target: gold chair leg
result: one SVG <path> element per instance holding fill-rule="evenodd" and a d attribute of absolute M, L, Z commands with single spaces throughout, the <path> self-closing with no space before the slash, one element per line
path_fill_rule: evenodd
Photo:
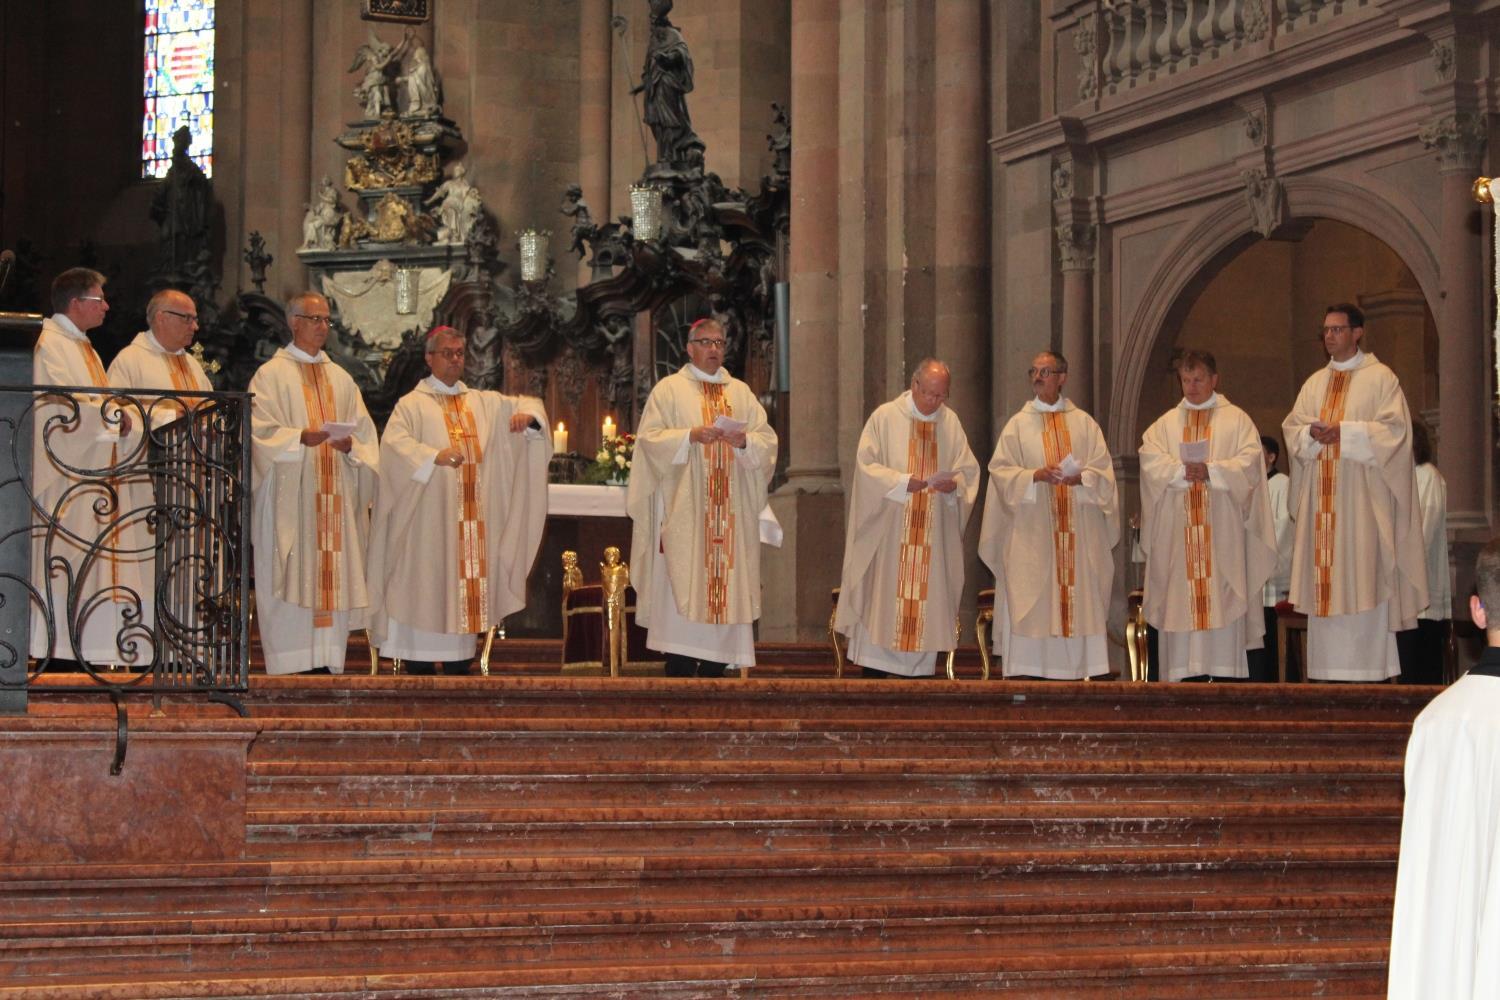
<path fill-rule="evenodd" d="M 954 646 L 948 651 L 946 659 L 946 671 L 947 679 L 952 680 L 956 680 L 955 667 L 955 659 L 957 646 L 962 634 L 961 623 L 961 619 L 956 614 L 955 619 L 955 639 Z"/>
<path fill-rule="evenodd" d="M 982 670 L 982 680 L 989 681 L 991 672 L 991 660 L 989 626 L 993 618 L 993 611 L 984 610 L 979 612 L 976 618 L 975 630 L 981 658 Z"/>
<path fill-rule="evenodd" d="M 481 675 L 487 677 L 490 673 L 489 667 L 491 652 L 496 630 L 495 626 L 491 626 L 485 633 L 485 639 L 480 661 Z"/>
<path fill-rule="evenodd" d="M 833 629 L 836 616 L 836 608 L 830 616 L 828 624 L 828 636 L 833 648 L 836 668 L 835 673 L 836 679 L 842 679 L 844 668 L 844 661 L 843 652 L 840 646 L 838 633 Z"/>
<path fill-rule="evenodd" d="M 379 656 L 377 648 L 369 629 L 364 629 L 370 653 L 370 676 L 378 675 L 379 671 Z"/>

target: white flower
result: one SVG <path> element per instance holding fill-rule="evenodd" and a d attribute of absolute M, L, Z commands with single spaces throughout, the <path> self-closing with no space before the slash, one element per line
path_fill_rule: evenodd
<path fill-rule="evenodd" d="M 601 449 L 596 456 L 596 461 L 603 462 L 607 462 L 609 459 L 609 452 L 605 449 Z"/>
<path fill-rule="evenodd" d="M 624 465 L 625 468 L 630 468 L 632 464 L 630 460 L 627 460 Z"/>
<path fill-rule="evenodd" d="M 621 468 L 625 468 L 628 466 L 628 462 L 623 454 L 617 454 L 615 457 L 615 464 Z"/>

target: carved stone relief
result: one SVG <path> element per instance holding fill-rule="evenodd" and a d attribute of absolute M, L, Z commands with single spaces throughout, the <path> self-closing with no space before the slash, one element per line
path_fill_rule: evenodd
<path fill-rule="evenodd" d="M 1262 236 L 1268 238 L 1286 221 L 1286 211 L 1284 185 L 1279 178 L 1267 176 L 1263 169 L 1256 168 L 1240 173 L 1245 185 L 1245 197 L 1251 219 L 1251 228 Z"/>
<path fill-rule="evenodd" d="M 1461 112 L 1441 115 L 1425 123 L 1417 134 L 1424 146 L 1437 152 L 1443 171 L 1458 170 L 1472 171 L 1478 168 L 1486 139 L 1486 123 L 1483 114 Z"/>

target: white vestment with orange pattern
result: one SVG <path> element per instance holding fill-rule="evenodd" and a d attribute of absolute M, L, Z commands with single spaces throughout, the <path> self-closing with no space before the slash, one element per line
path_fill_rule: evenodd
<path fill-rule="evenodd" d="M 353 379 L 322 351 L 314 358 L 291 345 L 279 349 L 251 378 L 254 488 L 252 514 L 257 619 L 268 674 L 285 674 L 327 667 L 334 673 L 342 672 L 350 629 L 364 627 L 369 600 L 366 584 L 366 552 L 369 535 L 368 505 L 373 500 L 379 456 L 376 431 Z M 331 422 L 355 424 L 351 449 L 346 455 L 325 443 L 308 448 L 301 443 L 301 433 Z"/>
<path fill-rule="evenodd" d="M 31 656 L 85 660 L 97 667 L 115 663 L 137 668 L 150 665 L 152 600 L 140 571 L 144 539 L 143 520 L 150 504 L 149 488 L 138 497 L 132 485 L 113 480 L 106 473 L 118 463 L 140 461 L 137 449 L 143 448 L 139 413 L 125 408 L 134 427 L 122 437 L 114 406 L 107 406 L 108 378 L 89 338 L 62 313 L 45 319 L 33 355 L 33 384 L 101 388 L 100 395 L 75 395 L 76 408 L 57 396 L 39 396 L 32 416 L 34 438 L 32 476 L 34 499 L 56 525 L 54 532 L 33 531 L 32 583 L 51 605 L 50 617 L 57 634 L 49 647 L 46 615 L 33 603 L 31 618 Z M 62 563 L 71 568 L 80 619 L 70 625 L 67 574 Z M 69 467 L 89 470 L 95 474 L 79 478 Z M 80 635 L 76 650 L 70 636 L 73 625 Z"/>
<path fill-rule="evenodd" d="M 1295 532 L 1289 600 L 1308 617 L 1308 677 L 1322 680 L 1381 681 L 1400 673 L 1394 632 L 1414 627 L 1418 613 L 1429 604 L 1423 535 L 1414 474 L 1409 409 L 1395 374 L 1372 355 L 1359 351 L 1346 362 L 1331 362 L 1307 379 L 1282 427 L 1292 470 L 1288 504 Z M 1340 426 L 1340 442 L 1326 447 L 1313 439 L 1309 430 L 1316 421 Z"/>
<path fill-rule="evenodd" d="M 926 416 L 916 409 L 909 391 L 875 409 L 865 426 L 858 444 L 835 629 L 849 637 L 849 659 L 856 664 L 910 677 L 933 674 L 937 652 L 955 648 L 955 620 L 962 598 L 964 579 L 963 534 L 978 494 L 979 468 L 956 414 L 945 405 Z M 939 473 L 952 473 L 958 487 L 950 493 L 907 491 L 910 478 L 925 480 Z"/>
<path fill-rule="evenodd" d="M 1161 678 L 1169 682 L 1202 675 L 1232 678 L 1249 677 L 1246 649 L 1262 648 L 1264 635 L 1263 588 L 1276 562 L 1275 530 L 1268 501 L 1263 450 L 1253 420 L 1217 392 L 1200 405 L 1184 400 L 1153 423 L 1144 434 L 1139 454 L 1142 503 L 1141 546 L 1147 558 L 1143 608 L 1147 621 L 1161 632 Z M 1202 441 L 1208 445 L 1208 483 L 1188 482 L 1180 445 Z"/>
<path fill-rule="evenodd" d="M 162 346 L 148 329 L 138 333 L 134 340 L 117 354 L 109 366 L 108 375 L 111 385 L 123 389 L 151 389 L 200 392 L 212 391 L 213 387 L 197 358 L 184 350 L 169 352 Z M 154 426 L 179 418 L 183 411 L 181 405 L 171 400 L 146 396 L 140 400 L 148 409 Z"/>
<path fill-rule="evenodd" d="M 527 580 L 539 547 L 547 509 L 547 468 L 552 452 L 547 416 L 540 399 L 469 388 L 461 380 L 450 386 L 430 375 L 399 401 L 382 435 L 379 496 L 376 503 L 370 559 L 370 580 L 373 610 L 371 632 L 383 655 L 402 659 L 441 662 L 466 661 L 474 656 L 478 635 L 525 607 Z M 447 448 L 456 448 L 465 460 L 456 467 L 436 464 L 436 456 Z M 535 424 L 518 433 L 510 429 L 512 414 L 527 413 Z"/>
<path fill-rule="evenodd" d="M 1037 676 L 1052 679 L 1081 679 L 1109 671 L 1106 624 L 1114 573 L 1111 551 L 1120 538 L 1116 483 L 1111 459 L 1098 423 L 1063 396 L 1053 405 L 1034 398 L 1006 423 L 989 465 L 990 478 L 978 554 L 995 575 L 994 650 L 1002 657 L 1003 675 Z M 1082 467 L 1079 485 L 1057 486 L 1032 480 L 1035 469 L 1061 463 L 1069 454 Z"/>
<path fill-rule="evenodd" d="M 688 364 L 654 386 L 640 418 L 626 504 L 633 521 L 631 575 L 637 594 L 637 621 L 647 628 L 648 648 L 741 666 L 754 664 L 753 623 L 761 614 L 759 520 L 776 460 L 777 438 L 751 388 L 721 368 L 711 376 Z M 713 423 L 720 414 L 746 423 L 746 446 L 737 449 L 724 442 L 694 444 L 688 439 L 692 428 Z"/>

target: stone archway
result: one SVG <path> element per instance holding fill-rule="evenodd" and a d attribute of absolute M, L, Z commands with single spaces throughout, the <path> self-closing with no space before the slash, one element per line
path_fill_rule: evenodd
<path fill-rule="evenodd" d="M 1261 237 L 1249 229 L 1249 218 L 1242 197 L 1230 195 L 1208 206 L 1162 254 L 1133 314 L 1123 318 L 1117 332 L 1107 432 L 1113 454 L 1133 455 L 1137 446 L 1143 391 L 1164 337 L 1174 331 L 1195 298 L 1217 273 Z M 1350 225 L 1384 244 L 1407 268 L 1427 303 L 1439 301 L 1440 289 L 1436 230 L 1423 219 L 1410 217 L 1397 202 L 1378 189 L 1326 177 L 1293 177 L 1284 181 L 1287 206 L 1292 218 L 1307 220 L 1325 218 Z"/>

